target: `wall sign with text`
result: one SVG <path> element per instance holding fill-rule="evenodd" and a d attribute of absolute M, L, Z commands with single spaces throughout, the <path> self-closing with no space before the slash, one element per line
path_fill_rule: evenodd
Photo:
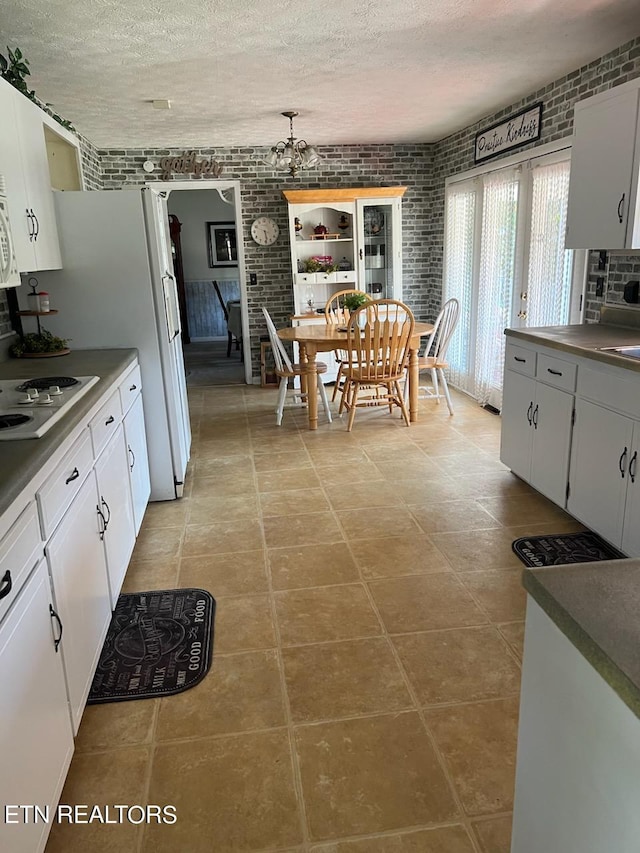
<path fill-rule="evenodd" d="M 519 112 L 508 119 L 492 126 L 476 134 L 475 139 L 474 162 L 479 163 L 515 148 L 540 139 L 541 131 L 542 103 L 538 103 Z"/>

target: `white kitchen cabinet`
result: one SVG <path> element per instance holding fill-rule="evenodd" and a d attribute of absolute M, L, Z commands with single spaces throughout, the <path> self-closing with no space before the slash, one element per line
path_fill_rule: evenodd
<path fill-rule="evenodd" d="M 303 319 L 309 308 L 321 310 L 334 292 L 346 289 L 359 289 L 379 298 L 402 298 L 401 201 L 406 187 L 317 190 L 284 190 L 283 194 L 288 202 L 290 243 L 295 316 Z M 331 271 L 309 269 L 309 262 L 316 257 L 325 258 L 323 263 L 339 267 Z M 314 229 L 320 226 L 326 228 L 326 234 L 318 239 Z"/>
<path fill-rule="evenodd" d="M 501 445 L 500 458 L 512 471 L 558 505 L 565 507 L 568 480 L 574 398 L 571 392 L 575 375 L 574 366 L 532 350 L 508 346 L 504 379 Z M 535 372 L 539 379 L 508 367 L 512 361 L 517 365 L 520 358 L 521 370 Z M 547 379 L 568 385 L 568 390 L 548 384 Z"/>
<path fill-rule="evenodd" d="M 529 595 L 527 603 L 511 851 L 522 853 L 637 853 L 640 834 L 640 811 L 637 806 L 640 796 L 640 722 L 637 716 L 536 602 Z"/>
<path fill-rule="evenodd" d="M 623 249 L 640 248 L 640 214 L 638 191 L 638 173 L 640 166 L 639 105 L 640 101 L 640 81 L 636 80 L 577 103 L 575 107 L 567 222 L 566 248 L 580 248 Z"/>
<path fill-rule="evenodd" d="M 53 810 L 57 804 L 74 749 L 61 652 L 55 645 L 62 629 L 51 611 L 52 603 L 49 580 L 45 561 L 41 560 L 0 627 L 0 751 L 3 771 L 0 775 L 0 800 L 3 810 L 3 818 L 0 822 L 0 849 L 14 853 L 42 853 L 50 827 L 45 821 L 13 824 L 4 820 L 4 805 L 37 805 L 43 810 L 47 807 Z"/>
<path fill-rule="evenodd" d="M 576 409 L 571 466 L 570 493 L 567 508 L 571 514 L 628 554 L 640 554 L 640 508 L 637 494 L 640 484 L 636 485 L 637 451 L 640 444 L 640 423 L 591 401 L 578 399 Z"/>
<path fill-rule="evenodd" d="M 77 138 L 4 80 L 0 79 L 0 174 L 5 177 L 8 203 L 18 269 L 22 272 L 62 268 L 52 189 L 82 189 L 79 144 Z"/>
<path fill-rule="evenodd" d="M 61 269 L 62 265 L 50 173 L 44 134 L 43 111 L 27 98 L 21 97 L 16 100 L 16 115 L 20 144 L 27 205 L 31 218 L 33 237 L 32 241 L 35 263 L 31 270 Z"/>
<path fill-rule="evenodd" d="M 136 536 L 139 531 L 150 495 L 150 477 L 149 470 L 142 396 L 139 392 L 137 398 L 125 416 L 124 421 L 124 430 L 128 457 L 129 477 L 133 507 L 133 513 Z"/>
<path fill-rule="evenodd" d="M 110 597 L 105 552 L 101 538 L 104 527 L 98 511 L 98 497 L 95 475 L 91 470 L 45 549 L 54 591 L 56 609 L 64 626 L 64 632 L 61 645 L 74 734 L 78 728 L 111 615 Z"/>
<path fill-rule="evenodd" d="M 95 467 L 98 489 L 98 502 L 99 510 L 102 515 L 102 537 L 105 547 L 111 603 L 111 609 L 115 607 L 135 542 L 136 533 L 129 475 L 129 466 L 123 426 L 119 425 L 117 430 L 100 456 Z"/>

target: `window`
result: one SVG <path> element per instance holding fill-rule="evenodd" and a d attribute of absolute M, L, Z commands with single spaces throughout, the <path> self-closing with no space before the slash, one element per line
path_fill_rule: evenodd
<path fill-rule="evenodd" d="M 451 383 L 469 393 L 481 403 L 501 407 L 506 327 L 555 325 L 579 321 L 579 301 L 584 268 L 583 254 L 564 249 L 570 164 L 568 151 L 564 151 L 479 175 L 471 179 L 453 182 L 447 186 L 446 197 L 443 301 L 455 296 L 461 303 L 461 317 L 448 353 Z"/>

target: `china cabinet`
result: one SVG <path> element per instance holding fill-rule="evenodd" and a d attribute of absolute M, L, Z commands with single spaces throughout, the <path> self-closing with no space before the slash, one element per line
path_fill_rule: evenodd
<path fill-rule="evenodd" d="M 401 201 L 407 187 L 379 187 L 320 190 L 283 190 L 289 209 L 289 229 L 294 299 L 294 315 L 298 317 L 321 311 L 333 293 L 351 287 L 365 291 L 375 298 L 402 298 Z"/>

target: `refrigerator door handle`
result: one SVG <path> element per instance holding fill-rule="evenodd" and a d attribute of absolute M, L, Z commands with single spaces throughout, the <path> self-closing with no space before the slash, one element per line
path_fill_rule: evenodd
<path fill-rule="evenodd" d="M 180 322 L 177 298 L 176 284 L 174 276 L 167 272 L 162 277 L 163 292 L 167 325 L 168 337 L 169 342 L 173 341 L 181 332 Z"/>

